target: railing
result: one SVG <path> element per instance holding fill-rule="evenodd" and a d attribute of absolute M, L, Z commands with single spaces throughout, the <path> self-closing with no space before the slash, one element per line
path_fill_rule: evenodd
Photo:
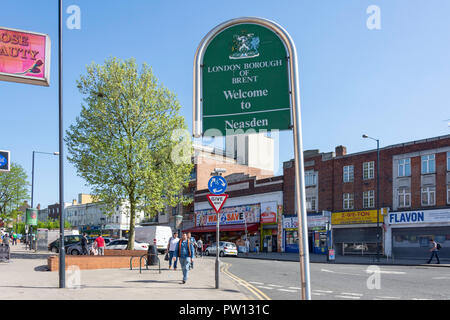
<path fill-rule="evenodd" d="M 140 256 L 134 256 L 130 257 L 130 270 L 132 270 L 133 266 L 132 264 L 133 258 L 139 258 L 139 270 L 141 274 L 142 272 L 142 259 L 145 258 L 146 262 L 145 261 L 146 270 L 148 270 L 149 260 L 149 256 L 153 256 L 152 255 L 156 256 L 156 257 L 158 261 L 158 267 L 159 273 L 161 273 L 160 262 L 160 260 L 157 253 L 155 254 L 151 253 L 149 254 L 147 253 L 143 255 L 139 257 Z"/>

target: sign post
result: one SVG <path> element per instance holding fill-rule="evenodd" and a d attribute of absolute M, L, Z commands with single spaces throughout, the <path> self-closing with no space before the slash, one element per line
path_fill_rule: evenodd
<path fill-rule="evenodd" d="M 295 192 L 296 210 L 298 219 L 300 268 L 302 295 L 302 299 L 311 300 L 306 203 L 302 138 L 301 131 L 300 98 L 297 53 L 293 40 L 286 30 L 276 23 L 265 19 L 253 17 L 244 17 L 227 21 L 213 28 L 203 39 L 197 49 L 194 60 L 193 89 L 193 137 L 231 135 L 293 129 L 295 168 Z"/>
<path fill-rule="evenodd" d="M 2 150 L 0 150 L 0 172 L 9 172 L 10 170 L 10 151 Z"/>
<path fill-rule="evenodd" d="M 226 189 L 227 185 L 226 181 L 223 177 L 219 176 L 214 176 L 209 179 L 208 186 L 209 191 L 213 193 L 207 195 L 208 200 L 212 207 L 215 211 L 217 215 L 216 222 L 216 250 L 215 273 L 215 288 L 219 290 L 220 276 L 220 260 L 219 262 L 220 244 L 219 246 L 220 240 L 219 234 L 220 230 L 219 228 L 220 220 L 220 211 L 228 197 L 228 194 L 218 194 L 223 193 Z"/>

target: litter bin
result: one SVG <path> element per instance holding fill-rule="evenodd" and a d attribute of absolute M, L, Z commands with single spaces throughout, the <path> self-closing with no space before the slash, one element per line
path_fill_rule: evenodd
<path fill-rule="evenodd" d="M 156 245 L 149 245 L 148 254 L 148 265 L 158 265 L 158 261 L 157 250 Z"/>

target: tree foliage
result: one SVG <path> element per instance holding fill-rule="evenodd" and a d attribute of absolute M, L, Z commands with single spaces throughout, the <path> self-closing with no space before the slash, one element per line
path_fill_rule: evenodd
<path fill-rule="evenodd" d="M 144 64 L 139 72 L 134 59 L 124 61 L 111 57 L 101 66 L 94 63 L 87 67 L 87 74 L 81 76 L 77 84 L 80 91 L 85 97 L 80 114 L 66 132 L 66 141 L 69 153 L 69 161 L 73 163 L 78 173 L 91 187 L 93 195 L 97 201 L 103 201 L 110 212 L 114 212 L 114 207 L 125 203 L 130 208 L 130 233 L 129 250 L 133 245 L 136 212 L 142 211 L 149 216 L 153 216 L 167 206 L 175 206 L 181 202 L 186 203 L 190 201 L 180 196 L 182 188 L 187 185 L 192 166 L 190 162 L 174 163 L 171 156 L 179 142 L 178 136 L 173 137 L 173 133 L 186 128 L 183 117 L 179 115 L 180 105 L 173 93 L 159 84 L 150 67 Z"/>
<path fill-rule="evenodd" d="M 29 200 L 27 175 L 22 167 L 16 163 L 11 163 L 11 167 L 9 172 L 0 172 L 0 218 L 3 219 L 10 218 L 14 220 L 18 214 L 17 208 L 26 200 Z"/>

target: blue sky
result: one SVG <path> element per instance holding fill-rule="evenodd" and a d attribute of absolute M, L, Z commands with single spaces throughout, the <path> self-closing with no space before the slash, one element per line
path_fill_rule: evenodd
<path fill-rule="evenodd" d="M 134 57 L 140 65 L 145 62 L 152 66 L 155 74 L 165 86 L 176 93 L 182 106 L 181 112 L 190 128 L 192 123 L 192 68 L 195 51 L 202 38 L 215 26 L 229 19 L 245 16 L 257 16 L 272 20 L 283 26 L 291 35 L 296 45 L 299 56 L 303 141 L 305 149 L 318 149 L 324 152 L 333 151 L 336 145 L 345 145 L 350 153 L 376 148 L 375 141 L 360 138 L 363 133 L 380 139 L 381 146 L 449 134 L 450 102 L 450 38 L 449 1 L 389 0 L 306 1 L 294 0 L 200 1 L 114 0 L 64 0 L 64 8 L 74 4 L 81 8 L 81 30 L 64 29 L 63 87 L 64 91 L 64 129 L 68 128 L 80 111 L 82 98 L 74 84 L 90 62 L 101 63 L 111 55 L 124 59 Z M 31 178 L 32 150 L 49 152 L 58 151 L 58 118 L 57 1 L 28 1 L 3 0 L 0 15 L 0 26 L 45 33 L 51 37 L 52 45 L 51 86 L 46 87 L 0 82 L 0 149 L 11 151 L 12 160 L 22 165 Z M 45 207 L 58 201 L 58 157 L 38 153 L 35 164 L 35 202 Z M 89 189 L 71 164 L 65 160 L 64 200 L 70 201 Z M 292 132 L 281 132 L 277 150 L 279 157 L 278 175 L 282 173 L 282 162 L 293 157 Z M 365 12 L 369 5 L 377 5 L 381 11 L 381 30 L 370 30 L 365 26 L 369 15 Z"/>

